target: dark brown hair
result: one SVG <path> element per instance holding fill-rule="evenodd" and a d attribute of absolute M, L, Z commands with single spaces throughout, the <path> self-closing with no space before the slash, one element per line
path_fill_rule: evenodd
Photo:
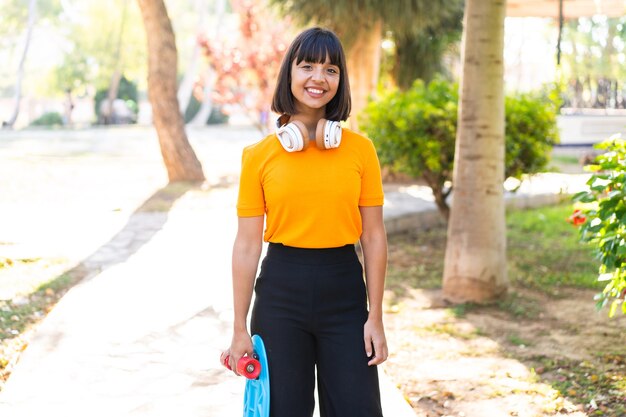
<path fill-rule="evenodd" d="M 332 31 L 317 27 L 305 30 L 294 39 L 282 61 L 271 106 L 272 111 L 281 114 L 293 115 L 297 112 L 293 95 L 291 91 L 291 66 L 295 59 L 297 64 L 303 61 L 314 63 L 324 63 L 328 55 L 331 64 L 339 67 L 340 79 L 337 92 L 333 98 L 326 106 L 325 119 L 340 121 L 346 121 L 351 112 L 351 97 L 345 55 L 340 40 Z"/>

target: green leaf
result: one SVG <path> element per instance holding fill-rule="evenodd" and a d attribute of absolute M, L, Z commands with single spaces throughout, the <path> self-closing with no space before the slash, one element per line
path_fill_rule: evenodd
<path fill-rule="evenodd" d="M 609 313 L 609 317 L 613 317 L 614 316 L 617 309 L 618 305 L 620 301 L 618 300 L 614 300 L 611 304 Z"/>
<path fill-rule="evenodd" d="M 589 196 L 593 197 L 586 191 L 582 191 L 577 193 L 572 196 L 572 200 L 576 201 L 580 201 L 584 198 Z"/>

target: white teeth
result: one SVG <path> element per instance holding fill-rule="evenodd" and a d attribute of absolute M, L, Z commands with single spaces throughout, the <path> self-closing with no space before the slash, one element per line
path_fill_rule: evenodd
<path fill-rule="evenodd" d="M 306 89 L 310 92 L 314 94 L 322 94 L 323 92 L 323 90 L 321 90 L 309 88 L 310 89 Z"/>

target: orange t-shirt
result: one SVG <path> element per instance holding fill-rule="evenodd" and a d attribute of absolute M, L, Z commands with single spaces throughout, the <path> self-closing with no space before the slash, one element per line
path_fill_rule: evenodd
<path fill-rule="evenodd" d="M 284 150 L 274 133 L 243 150 L 242 165 L 237 206 L 238 216 L 243 217 L 266 215 L 265 241 L 303 248 L 332 248 L 354 243 L 358 241 L 362 232 L 362 221 L 358 206 L 382 206 L 384 199 L 379 162 L 373 143 L 363 136 L 344 128 L 342 134 L 342 141 L 338 149 L 320 150 L 312 143 L 303 151 L 290 153 Z"/>

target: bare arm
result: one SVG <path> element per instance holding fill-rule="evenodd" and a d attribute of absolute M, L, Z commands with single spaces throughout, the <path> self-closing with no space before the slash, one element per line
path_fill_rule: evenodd
<path fill-rule="evenodd" d="M 382 206 L 375 206 L 371 207 L 360 207 L 363 227 L 363 231 L 360 241 L 363 253 L 365 274 L 369 305 L 369 316 L 364 328 L 364 338 L 366 353 L 370 356 L 374 353 L 374 357 L 369 361 L 368 365 L 379 365 L 387 359 L 388 352 L 382 317 L 383 312 L 382 308 L 387 261 L 387 243 L 386 232 L 384 227 Z"/>
<path fill-rule="evenodd" d="M 236 362 L 245 354 L 252 355 L 252 345 L 247 326 L 247 318 L 251 302 L 255 278 L 262 249 L 263 215 L 253 217 L 240 217 L 238 223 L 238 229 L 233 248 L 232 261 L 232 269 L 234 312 L 233 337 L 229 351 L 231 369 L 236 372 Z"/>

